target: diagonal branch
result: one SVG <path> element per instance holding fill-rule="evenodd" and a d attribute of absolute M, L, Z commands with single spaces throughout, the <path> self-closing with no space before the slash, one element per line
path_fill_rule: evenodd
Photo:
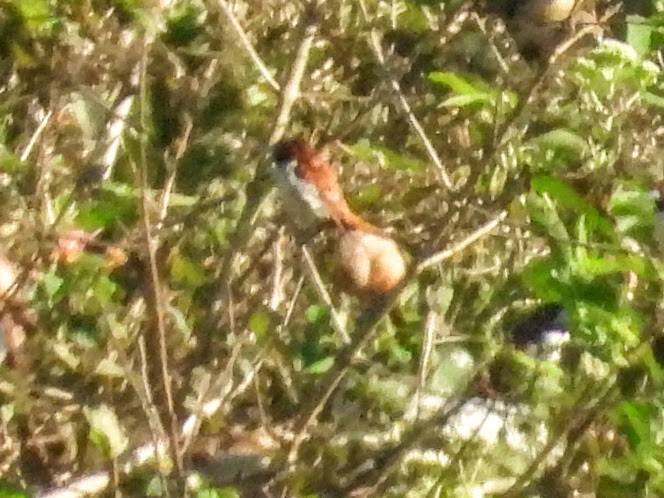
<path fill-rule="evenodd" d="M 169 358 L 166 343 L 166 331 L 165 308 L 163 290 L 156 259 L 156 254 L 158 242 L 154 236 L 150 213 L 151 209 L 148 197 L 148 169 L 147 148 L 148 143 L 147 124 L 147 45 L 141 63 L 140 96 L 140 118 L 143 132 L 140 141 L 140 156 L 138 176 L 141 195 L 141 206 L 145 248 L 148 256 L 148 266 L 147 271 L 149 280 L 146 284 L 146 301 L 152 308 L 154 330 L 150 332 L 158 350 L 159 374 L 166 403 L 169 424 L 163 423 L 169 428 L 170 452 L 176 466 L 177 476 L 183 486 L 184 478 L 182 460 L 178 442 L 178 428 L 172 391 L 171 378 L 169 371 Z"/>
<path fill-rule="evenodd" d="M 228 19 L 233 29 L 237 35 L 241 44 L 256 67 L 268 84 L 277 92 L 281 90 L 279 83 L 276 81 L 256 50 L 253 46 L 246 33 L 227 1 L 223 0 L 218 0 L 219 6 Z"/>
<path fill-rule="evenodd" d="M 446 188 L 452 189 L 453 185 L 448 173 L 431 141 L 428 137 L 423 127 L 413 111 L 405 96 L 397 79 L 391 76 L 391 71 L 387 68 L 385 56 L 382 49 L 378 33 L 375 29 L 371 29 L 369 36 L 370 47 L 374 53 L 376 59 L 383 69 L 384 73 L 388 76 L 388 80 L 399 101 L 402 110 L 409 120 L 413 128 L 419 137 L 431 160 L 436 167 L 440 178 Z M 363 2 L 359 2 L 366 21 L 368 19 L 368 13 Z"/>

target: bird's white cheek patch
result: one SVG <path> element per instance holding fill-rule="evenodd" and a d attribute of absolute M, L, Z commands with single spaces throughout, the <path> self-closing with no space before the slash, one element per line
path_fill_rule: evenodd
<path fill-rule="evenodd" d="M 317 218 L 329 218 L 329 214 L 320 196 L 320 194 L 316 186 L 298 177 L 296 173 L 297 162 L 293 160 L 280 163 L 275 163 L 275 171 L 279 185 L 285 192 L 286 196 L 294 196 L 298 198 L 298 202 L 303 202 L 307 205 L 300 208 L 308 208 Z M 294 213 L 305 218 L 308 213 Z"/>
<path fill-rule="evenodd" d="M 287 170 L 289 181 L 301 197 L 310 207 L 313 212 L 320 218 L 328 218 L 329 214 L 325 208 L 318 189 L 315 185 L 307 181 L 300 179 L 296 174 L 295 169 L 297 165 L 293 160 L 287 166 Z"/>

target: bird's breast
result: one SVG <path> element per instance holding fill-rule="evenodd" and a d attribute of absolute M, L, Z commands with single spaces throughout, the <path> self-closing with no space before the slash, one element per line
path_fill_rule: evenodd
<path fill-rule="evenodd" d="M 275 166 L 272 170 L 275 183 L 280 193 L 284 207 L 294 223 L 301 227 L 309 227 L 321 219 L 326 219 L 330 217 L 319 191 L 315 185 L 298 177 L 296 173 L 297 162 L 293 161 L 289 161 L 288 163 Z"/>

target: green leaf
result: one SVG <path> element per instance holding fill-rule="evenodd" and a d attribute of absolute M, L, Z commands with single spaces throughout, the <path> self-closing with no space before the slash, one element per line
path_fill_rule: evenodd
<path fill-rule="evenodd" d="M 628 187 L 619 186 L 617 190 L 613 192 L 610 199 L 608 208 L 609 212 L 615 221 L 616 230 L 622 234 L 638 237 L 644 240 L 649 240 L 652 236 L 653 227 L 655 222 L 655 206 L 653 195 L 649 192 L 641 190 L 633 190 Z"/>
<path fill-rule="evenodd" d="M 493 104 L 498 97 L 499 93 L 483 81 L 477 78 L 468 76 L 462 76 L 458 74 L 449 72 L 433 72 L 429 74 L 428 79 L 435 84 L 445 86 L 451 89 L 457 95 L 449 97 L 441 104 L 446 107 L 465 107 L 476 103 L 485 104 Z"/>
<path fill-rule="evenodd" d="M 526 205 L 528 213 L 533 224 L 544 229 L 547 234 L 559 243 L 570 240 L 570 237 L 564 224 L 553 206 L 542 198 L 531 192 L 526 196 Z"/>
<path fill-rule="evenodd" d="M 653 31 L 654 27 L 647 19 L 641 16 L 627 16 L 627 29 L 626 40 L 636 51 L 641 56 L 646 55 L 650 50 L 651 35 Z"/>
<path fill-rule="evenodd" d="M 587 143 L 581 136 L 566 129 L 555 129 L 531 139 L 529 143 L 548 149 L 564 149 L 576 153 L 580 155 L 584 153 L 587 147 Z"/>
<path fill-rule="evenodd" d="M 479 95 L 459 95 L 450 97 L 444 100 L 441 105 L 445 107 L 464 107 L 469 106 L 473 104 L 480 103 L 489 103 L 493 100 L 491 96 L 487 94 L 483 94 Z"/>
<path fill-rule="evenodd" d="M 0 498 L 30 498 L 30 495 L 26 494 L 22 492 L 9 487 L 3 484 L 4 485 L 0 485 Z"/>
<path fill-rule="evenodd" d="M 558 206 L 572 211 L 576 213 L 583 214 L 587 216 L 588 229 L 601 231 L 607 234 L 613 234 L 613 226 L 598 210 L 583 197 L 578 194 L 575 190 L 562 180 L 553 176 L 541 175 L 532 179 L 531 184 L 534 191 L 541 194 L 546 194 L 551 198 L 557 202 Z"/>
<path fill-rule="evenodd" d="M 149 497 L 160 497 L 164 496 L 165 492 L 163 488 L 163 479 L 158 476 L 153 476 L 147 484 L 145 490 L 145 495 Z"/>
<path fill-rule="evenodd" d="M 185 286 L 194 288 L 199 287 L 207 282 L 206 274 L 199 261 L 195 261 L 187 257 L 178 251 L 176 251 L 171 255 L 170 262 L 170 272 L 174 281 Z"/>
<path fill-rule="evenodd" d="M 650 430 L 650 424 L 651 418 L 654 414 L 651 408 L 644 404 L 638 402 L 628 401 L 621 404 L 619 408 L 624 420 L 627 424 L 627 427 L 623 427 L 633 446 L 637 446 L 642 443 L 651 441 Z"/>
<path fill-rule="evenodd" d="M 473 78 L 469 76 L 462 76 L 458 74 L 450 72 L 433 72 L 428 75 L 428 78 L 431 82 L 449 87 L 451 90 L 460 95 L 473 96 L 481 96 L 486 95 L 490 88 L 487 84 L 477 78 Z"/>
<path fill-rule="evenodd" d="M 262 311 L 254 311 L 250 316 L 248 323 L 248 327 L 250 331 L 254 333 L 257 337 L 261 338 L 266 336 L 267 332 L 270 330 L 272 322 L 270 315 L 266 312 L 261 310 Z"/>
<path fill-rule="evenodd" d="M 380 165 L 396 170 L 416 170 L 414 171 L 424 170 L 428 167 L 426 162 L 404 156 L 387 147 L 370 144 L 367 140 L 362 140 L 351 147 L 354 154 L 360 159 L 368 162 L 377 161 Z"/>
<path fill-rule="evenodd" d="M 112 226 L 120 222 L 129 225 L 137 219 L 138 211 L 136 200 L 126 197 L 121 197 L 107 192 L 105 193 L 100 193 L 98 198 L 87 202 L 81 206 L 76 217 L 76 224 L 83 229 L 91 231 Z"/>
<path fill-rule="evenodd" d="M 326 372 L 333 366 L 335 361 L 333 357 L 326 357 L 322 359 L 314 362 L 306 367 L 306 371 L 312 374 L 322 374 Z"/>
<path fill-rule="evenodd" d="M 83 412 L 90 426 L 90 438 L 105 456 L 114 459 L 118 457 L 128 446 L 128 440 L 120 423 L 114 411 L 106 405 L 102 404 L 97 407 L 84 407 Z"/>
<path fill-rule="evenodd" d="M 4 145 L 0 144 L 0 171 L 9 172 L 13 172 L 18 170 L 22 168 L 24 164 L 20 159 L 9 151 Z"/>
<path fill-rule="evenodd" d="M 620 273 L 631 271 L 642 277 L 653 277 L 655 273 L 654 269 L 647 258 L 634 254 L 611 254 L 604 256 L 598 256 L 585 253 L 575 259 L 575 270 L 584 278 L 589 280 L 599 276 L 610 274 Z"/>
<path fill-rule="evenodd" d="M 594 210 L 577 192 L 563 181 L 556 177 L 545 175 L 532 178 L 531 185 L 533 190 L 540 194 L 546 194 L 556 201 L 563 207 L 572 208 L 576 208 L 580 207 L 582 212 L 590 212 Z"/>
<path fill-rule="evenodd" d="M 648 91 L 641 92 L 641 101 L 653 107 L 664 108 L 664 97 L 661 96 Z"/>
<path fill-rule="evenodd" d="M 196 493 L 195 498 L 240 498 L 241 496 L 236 489 L 229 487 L 219 489 L 217 488 L 211 488 L 200 490 Z"/>
<path fill-rule="evenodd" d="M 317 323 L 329 319 L 329 311 L 327 307 L 320 305 L 310 305 L 305 311 L 305 317 L 309 323 Z"/>
<path fill-rule="evenodd" d="M 561 283 L 561 274 L 559 264 L 550 258 L 533 259 L 524 269 L 520 275 L 525 286 L 529 288 L 534 295 L 546 302 L 559 302 L 569 295 L 569 286 Z"/>
<path fill-rule="evenodd" d="M 95 374 L 99 375 L 103 377 L 114 378 L 121 378 L 125 377 L 126 373 L 124 369 L 116 362 L 108 358 L 103 358 L 94 370 Z"/>
<path fill-rule="evenodd" d="M 461 387 L 466 385 L 474 372 L 475 364 L 472 357 L 465 348 L 454 345 L 450 345 L 446 347 L 444 345 L 439 351 L 438 365 L 432 374 L 430 383 L 431 389 L 443 395 L 449 395 L 457 392 Z"/>
<path fill-rule="evenodd" d="M 52 300 L 56 294 L 60 289 L 64 283 L 63 279 L 54 273 L 55 270 L 47 272 L 43 275 L 40 281 L 41 285 L 45 292 L 48 299 Z"/>

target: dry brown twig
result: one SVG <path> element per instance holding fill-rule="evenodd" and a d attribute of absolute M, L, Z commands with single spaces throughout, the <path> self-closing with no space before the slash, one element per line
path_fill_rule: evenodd
<path fill-rule="evenodd" d="M 148 256 L 148 270 L 150 281 L 148 290 L 150 295 L 147 300 L 152 310 L 158 350 L 159 368 L 166 404 L 169 419 L 167 424 L 169 428 L 170 452 L 176 467 L 177 478 L 180 483 L 180 488 L 184 486 L 184 472 L 181 454 L 179 450 L 179 430 L 173 397 L 169 364 L 169 356 L 166 341 L 165 299 L 158 268 L 156 252 L 159 242 L 153 233 L 150 202 L 148 198 L 148 161 L 147 157 L 148 137 L 146 132 L 148 124 L 147 117 L 147 52 L 149 47 L 146 43 L 141 64 L 140 95 L 140 118 L 143 131 L 140 142 L 140 159 L 138 163 L 138 179 L 141 197 L 141 219 L 143 223 L 145 248 Z"/>
<path fill-rule="evenodd" d="M 423 127 L 418 119 L 415 115 L 402 90 L 398 80 L 391 76 L 391 73 L 387 67 L 385 58 L 378 33 L 375 29 L 371 29 L 369 36 L 370 47 L 379 63 L 388 77 L 389 83 L 397 97 L 402 110 L 409 120 L 413 128 L 419 137 L 432 162 L 436 165 L 436 170 L 440 179 L 446 188 L 452 189 L 453 185 L 448 173 L 431 141 L 428 137 Z M 359 2 L 366 22 L 368 22 L 369 16 L 366 6 L 363 1 Z"/>
<path fill-rule="evenodd" d="M 281 86 L 274 78 L 264 62 L 253 46 L 248 36 L 235 15 L 230 5 L 224 0 L 218 0 L 218 5 L 229 20 L 231 26 L 237 35 L 242 46 L 260 73 L 269 85 L 277 92 L 281 91 Z"/>

